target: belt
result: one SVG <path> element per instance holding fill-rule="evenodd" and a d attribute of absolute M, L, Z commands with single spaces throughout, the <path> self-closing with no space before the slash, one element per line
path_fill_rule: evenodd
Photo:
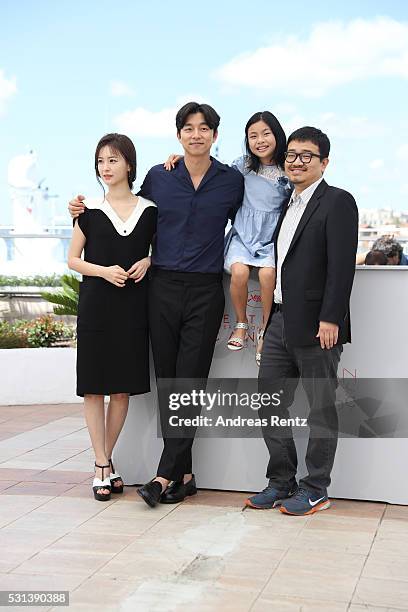
<path fill-rule="evenodd" d="M 153 276 L 166 278 L 173 281 L 178 281 L 185 282 L 196 285 L 204 285 L 222 281 L 223 276 L 222 273 L 213 273 L 191 272 L 168 270 L 152 266 L 151 271 L 151 275 Z"/>

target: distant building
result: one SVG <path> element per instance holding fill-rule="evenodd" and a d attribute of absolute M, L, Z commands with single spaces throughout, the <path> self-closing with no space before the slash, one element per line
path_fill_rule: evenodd
<path fill-rule="evenodd" d="M 381 209 L 359 209 L 359 215 L 360 225 L 375 226 L 382 226 L 386 225 L 401 226 L 408 224 L 408 211 L 397 211 L 390 209 L 383 208 Z"/>

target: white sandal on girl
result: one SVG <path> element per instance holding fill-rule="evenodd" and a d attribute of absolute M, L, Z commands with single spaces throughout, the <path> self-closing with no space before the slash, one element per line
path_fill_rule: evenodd
<path fill-rule="evenodd" d="M 227 348 L 233 351 L 241 350 L 243 347 L 246 334 L 245 334 L 244 338 L 242 338 L 235 336 L 231 336 L 228 341 L 227 344 Z M 248 323 L 241 322 L 237 322 L 234 328 L 235 329 L 243 329 L 247 331 L 249 327 Z"/>

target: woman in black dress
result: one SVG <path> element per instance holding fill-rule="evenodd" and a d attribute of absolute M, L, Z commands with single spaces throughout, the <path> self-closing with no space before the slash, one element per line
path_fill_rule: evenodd
<path fill-rule="evenodd" d="M 69 267 L 83 275 L 80 291 L 77 326 L 77 395 L 84 397 L 85 416 L 95 456 L 95 476 L 93 487 L 95 499 L 102 501 L 109 500 L 111 492 L 123 493 L 123 480 L 115 472 L 111 460 L 112 452 L 127 415 L 129 395 L 150 392 L 149 379 L 147 304 L 147 271 L 150 265 L 149 250 L 156 227 L 157 211 L 154 203 L 132 193 L 131 189 L 136 176 L 136 152 L 132 141 L 122 134 L 107 134 L 98 143 L 95 154 L 95 169 L 98 182 L 103 186 L 100 178 L 109 190 L 95 207 L 88 203 L 84 213 L 75 221 L 68 259 Z M 110 399 L 105 422 L 104 395 L 109 395 Z M 80 256 L 84 250 L 84 260 Z"/>

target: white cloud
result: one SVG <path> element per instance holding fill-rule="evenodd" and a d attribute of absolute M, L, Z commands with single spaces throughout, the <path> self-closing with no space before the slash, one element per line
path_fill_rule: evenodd
<path fill-rule="evenodd" d="M 378 17 L 371 20 L 356 19 L 347 23 L 337 22 L 318 23 L 313 28 L 308 38 L 302 39 L 294 35 L 268 46 L 237 56 L 219 68 L 214 76 L 227 86 L 244 86 L 262 90 L 274 90 L 279 93 L 288 92 L 295 96 L 318 97 L 337 86 L 374 77 L 395 77 L 408 78 L 408 25 L 387 17 Z"/>
<path fill-rule="evenodd" d="M 0 115 L 4 111 L 6 104 L 11 97 L 15 94 L 17 90 L 16 81 L 16 77 L 11 77 L 10 79 L 6 78 L 3 70 L 0 70 Z"/>
<path fill-rule="evenodd" d="M 116 80 L 115 81 L 111 81 L 110 86 L 110 94 L 115 97 L 131 96 L 135 95 L 135 93 L 131 86 L 122 81 Z"/>
<path fill-rule="evenodd" d="M 366 196 L 372 194 L 373 191 L 371 187 L 367 185 L 360 185 L 357 189 L 358 192 L 360 196 Z"/>
<path fill-rule="evenodd" d="M 285 132 L 288 137 L 292 132 L 301 127 L 307 125 L 314 125 L 317 127 L 319 127 L 317 123 L 310 120 L 307 121 L 303 115 L 298 113 L 291 116 L 284 124 Z"/>
<path fill-rule="evenodd" d="M 398 147 L 396 153 L 397 159 L 402 161 L 406 161 L 408 157 L 408 143 L 404 144 L 403 144 Z"/>
<path fill-rule="evenodd" d="M 178 108 L 173 107 L 165 108 L 157 112 L 146 109 L 142 107 L 137 107 L 136 109 L 122 113 L 115 118 L 114 122 L 120 132 L 141 137 L 165 137 L 174 135 L 176 130 L 175 125 L 175 116 Z"/>
<path fill-rule="evenodd" d="M 152 111 L 143 107 L 138 107 L 133 110 L 124 112 L 118 115 L 114 118 L 114 122 L 120 132 L 127 134 L 141 137 L 160 138 L 174 136 L 176 132 L 175 119 L 177 112 L 182 105 L 191 100 L 202 101 L 202 96 L 191 95 L 178 98 L 174 106 L 164 108 L 158 111 Z"/>
<path fill-rule="evenodd" d="M 293 103 L 284 102 L 280 103 L 274 104 L 273 109 L 274 114 L 278 116 L 286 115 L 292 113 L 292 114 L 296 112 L 297 111 L 296 107 Z"/>
<path fill-rule="evenodd" d="M 325 112 L 325 113 L 306 118 L 298 113 L 285 122 L 285 128 L 288 135 L 294 130 L 306 125 L 314 126 L 327 133 L 330 139 L 333 138 L 352 140 L 358 140 L 381 134 L 384 128 L 380 123 L 375 123 L 364 116 L 340 115 L 333 112 Z"/>
<path fill-rule="evenodd" d="M 370 169 L 371 169 L 375 170 L 383 167 L 384 165 L 384 160 L 382 159 L 373 159 L 369 164 Z"/>
<path fill-rule="evenodd" d="M 366 138 L 370 136 L 378 135 L 383 131 L 383 126 L 378 123 L 375 123 L 364 116 L 358 116 L 348 115 L 342 116 L 335 113 L 324 113 L 320 118 L 320 126 L 323 131 L 327 130 L 334 137 L 349 139 L 359 139 Z"/>

